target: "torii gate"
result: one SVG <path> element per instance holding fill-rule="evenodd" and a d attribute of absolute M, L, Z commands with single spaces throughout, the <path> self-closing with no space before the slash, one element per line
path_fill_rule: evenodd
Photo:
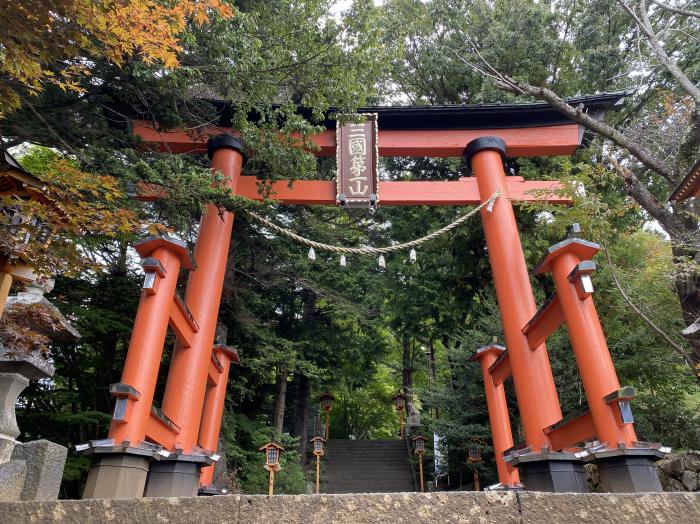
<path fill-rule="evenodd" d="M 537 311 L 511 201 L 546 201 L 563 205 L 569 202 L 557 194 L 561 184 L 550 181 L 526 181 L 521 177 L 505 175 L 503 158 L 570 155 L 583 143 L 583 128 L 544 103 L 500 105 L 374 108 L 361 110 L 379 114 L 378 152 L 380 156 L 429 157 L 465 157 L 475 176 L 452 181 L 378 182 L 382 205 L 476 205 L 500 190 L 494 205 L 480 211 L 508 350 L 496 344 L 479 349 L 472 358 L 481 362 L 501 489 L 519 489 L 519 470 L 526 489 L 549 491 L 586 491 L 582 459 L 596 461 L 606 491 L 661 491 L 653 463 L 664 454 L 655 446 L 637 442 L 628 403 L 635 390 L 620 387 L 591 296 L 592 258 L 599 246 L 573 237 L 553 246 L 536 272 L 552 272 L 558 292 Z M 234 217 L 210 205 L 203 216 L 193 256 L 182 242 L 168 237 L 150 238 L 136 244 L 146 275 L 121 382 L 110 386 L 116 403 L 108 438 L 78 447 L 94 458 L 83 498 L 128 498 L 146 496 L 190 496 L 215 491 L 212 478 L 230 363 L 239 363 L 237 353 L 223 344 L 213 343 Z M 229 127 L 230 110 L 222 102 L 212 102 L 221 110 L 221 124 L 194 135 L 179 131 L 161 131 L 145 121 L 136 121 L 131 130 L 150 148 L 179 153 L 208 153 L 213 172 L 221 172 L 233 194 L 259 200 L 258 179 L 240 175 L 245 158 L 236 131 Z M 564 424 L 544 340 L 564 322 L 567 326 L 591 411 Z M 284 180 L 272 182 L 272 198 L 287 204 L 336 205 L 336 184 L 328 181 L 297 181 L 291 186 Z M 161 410 L 153 406 L 155 385 L 168 326 L 177 336 Z M 525 438 L 524 446 L 515 450 L 502 382 L 512 376 Z M 572 101 L 598 117 L 622 100 L 622 93 L 581 97 Z M 327 131 L 313 137 L 319 157 L 336 155 L 334 122 L 327 121 Z M 184 301 L 175 292 L 180 268 L 190 271 Z M 574 445 L 597 438 L 602 444 L 584 452 Z"/>

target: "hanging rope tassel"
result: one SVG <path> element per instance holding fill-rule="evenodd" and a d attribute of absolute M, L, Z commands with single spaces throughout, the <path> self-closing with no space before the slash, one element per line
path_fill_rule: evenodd
<path fill-rule="evenodd" d="M 378 261 L 378 265 L 380 269 L 385 269 L 386 267 L 385 257 L 382 255 L 380 255 Z"/>
<path fill-rule="evenodd" d="M 308 254 L 308 258 L 313 261 L 317 260 L 316 259 L 316 255 L 315 251 L 313 247 L 312 246 L 309 250 Z"/>
<path fill-rule="evenodd" d="M 345 255 L 341 255 L 340 258 L 340 265 L 341 267 L 345 267 L 347 266 L 347 262 L 346 257 Z"/>
<path fill-rule="evenodd" d="M 409 260 L 411 264 L 415 263 L 417 260 L 417 254 L 415 249 L 411 249 L 410 253 L 409 254 Z"/>
<path fill-rule="evenodd" d="M 492 213 L 493 209 L 496 199 L 493 199 L 492 197 L 488 203 L 486 210 L 488 213 Z"/>

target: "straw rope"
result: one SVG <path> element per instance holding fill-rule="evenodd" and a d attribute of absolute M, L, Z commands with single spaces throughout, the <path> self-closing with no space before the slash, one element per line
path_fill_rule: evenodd
<path fill-rule="evenodd" d="M 275 224 L 269 220 L 251 211 L 246 211 L 249 216 L 269 229 L 309 247 L 324 251 L 343 254 L 358 254 L 362 255 L 383 254 L 394 252 L 417 247 L 451 231 L 459 226 L 476 214 L 485 207 L 490 207 L 500 195 L 500 190 L 498 190 L 478 206 L 446 226 L 423 237 L 407 242 L 395 245 L 382 247 L 349 247 L 326 244 L 314 241 L 301 236 L 289 230 Z"/>

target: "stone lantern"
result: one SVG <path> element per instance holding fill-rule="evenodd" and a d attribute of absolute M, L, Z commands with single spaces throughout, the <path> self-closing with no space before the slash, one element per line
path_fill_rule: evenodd
<path fill-rule="evenodd" d="M 0 501 L 19 500 L 52 500 L 57 498 L 67 453 L 67 448 L 45 440 L 21 443 L 14 440 L 21 434 L 16 419 L 15 405 L 20 394 L 29 385 L 29 381 L 53 377 L 54 369 L 50 361 L 38 352 L 27 352 L 14 347 L 5 347 L 0 344 Z M 38 278 L 29 263 L 20 260 L 10 262 L 13 252 L 12 245 L 2 245 L 0 249 L 0 316 L 14 312 L 34 331 L 56 341 L 75 341 L 81 336 L 55 306 L 42 296 L 53 288 L 53 280 Z M 27 200 L 38 200 L 50 205 L 43 193 L 43 182 L 24 170 L 7 151 L 0 151 L 0 195 Z M 16 208 L 6 207 L 0 209 L 8 226 L 18 225 L 32 218 L 21 215 Z M 25 284 L 25 290 L 14 296 L 8 296 L 13 280 Z"/>

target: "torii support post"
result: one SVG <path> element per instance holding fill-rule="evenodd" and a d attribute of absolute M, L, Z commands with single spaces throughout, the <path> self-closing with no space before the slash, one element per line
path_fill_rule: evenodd
<path fill-rule="evenodd" d="M 192 269 L 196 266 L 183 242 L 166 237 L 153 237 L 135 244 L 135 249 L 143 257 L 146 276 L 120 383 L 111 385 L 110 391 L 117 399 L 106 445 L 96 446 L 91 450 L 95 455 L 95 460 L 89 473 L 83 498 L 135 498 L 143 495 L 149 463 L 153 458 L 154 447 L 145 442 L 148 429 L 153 420 L 152 408 L 154 392 L 167 329 L 171 321 L 176 285 L 180 268 Z"/>
<path fill-rule="evenodd" d="M 551 443 L 545 430 L 562 419 L 562 415 L 546 347 L 544 343 L 532 349 L 522 329 L 536 312 L 536 306 L 513 210 L 503 163 L 506 152 L 506 144 L 501 138 L 485 136 L 474 140 L 467 145 L 464 153 L 466 162 L 470 164 L 477 181 L 482 201 L 499 190 L 500 195 L 492 207 L 482 208 L 481 215 L 506 343 L 508 347 L 508 356 L 527 448 L 538 455 L 536 461 L 530 461 L 521 467 L 538 469 L 537 477 L 531 477 L 529 485 L 525 474 L 525 489 L 549 491 L 570 490 L 570 486 L 579 486 L 580 469 L 573 466 L 564 471 L 560 470 L 562 462 L 539 452 L 549 450 Z M 572 454 L 566 454 L 568 462 L 581 462 Z"/>
<path fill-rule="evenodd" d="M 178 339 L 174 349 L 163 401 L 163 413 L 181 428 L 173 445 L 179 452 L 175 458 L 160 461 L 152 466 L 152 471 L 158 474 L 158 482 L 149 482 L 145 492 L 145 496 L 196 496 L 200 485 L 199 476 L 204 461 L 195 459 L 202 455 L 194 449 L 199 447 L 212 452 L 216 450 L 217 430 L 210 449 L 199 442 L 200 429 L 211 358 L 234 218 L 233 213 L 220 211 L 216 206 L 209 204 L 202 218 L 194 255 L 198 262 L 198 270 L 190 274 L 185 295 L 185 302 L 199 324 L 199 329 L 194 335 L 189 348 Z M 212 172 L 222 174 L 225 180 L 224 184 L 235 194 L 244 159 L 241 141 L 228 135 L 220 135 L 209 139 L 208 150 Z"/>
<path fill-rule="evenodd" d="M 152 238 L 134 245 L 144 260 L 146 276 L 121 382 L 112 386 L 111 390 L 117 401 L 108 439 L 80 447 L 97 456 L 84 492 L 84 498 L 131 498 L 144 496 L 196 496 L 200 485 L 200 469 L 212 462 L 210 455 L 215 449 L 204 448 L 198 441 L 217 318 L 233 222 L 232 213 L 219 213 L 215 206 L 210 205 L 202 220 L 195 251 L 203 263 L 190 276 L 184 303 L 175 293 L 180 268 L 195 269 L 196 265 L 182 242 L 167 238 Z M 223 135 L 209 141 L 213 172 L 220 172 L 226 177 L 228 187 L 235 191 L 243 160 L 241 142 L 232 137 Z M 175 331 L 177 338 L 162 410 L 153 407 L 154 391 L 168 325 Z M 207 439 L 209 443 L 213 428 L 210 424 Z"/>
<path fill-rule="evenodd" d="M 570 339 L 588 403 L 595 436 L 605 448 L 591 454 L 589 458 L 597 464 L 603 490 L 610 492 L 634 492 L 663 491 L 654 462 L 663 457 L 663 453 L 646 445 L 638 445 L 629 403 L 634 394 L 633 388 L 621 389 L 592 296 L 593 288 L 590 274 L 595 268 L 595 264 L 589 260 L 601 249 L 599 245 L 575 237 L 578 227 L 574 226 L 570 231 L 570 237 L 552 246 L 535 271 L 535 275 L 551 271 L 555 282 L 559 304 L 568 329 Z"/>
<path fill-rule="evenodd" d="M 477 349 L 469 360 L 480 362 L 481 366 L 493 443 L 499 481 L 505 489 L 516 487 L 520 480 L 518 471 L 504 461 L 503 453 L 513 447 L 513 439 L 503 383 L 496 384 L 491 374 L 490 368 L 505 351 L 504 347 L 494 344 Z"/>
<path fill-rule="evenodd" d="M 232 363 L 241 364 L 236 350 L 223 344 L 217 344 L 212 353 L 210 367 L 208 375 L 208 382 L 199 434 L 199 445 L 208 450 L 217 450 L 229 374 Z M 199 493 L 205 495 L 219 494 L 220 492 L 217 486 L 213 485 L 213 480 L 215 464 L 202 468 L 200 478 L 200 488 Z"/>

